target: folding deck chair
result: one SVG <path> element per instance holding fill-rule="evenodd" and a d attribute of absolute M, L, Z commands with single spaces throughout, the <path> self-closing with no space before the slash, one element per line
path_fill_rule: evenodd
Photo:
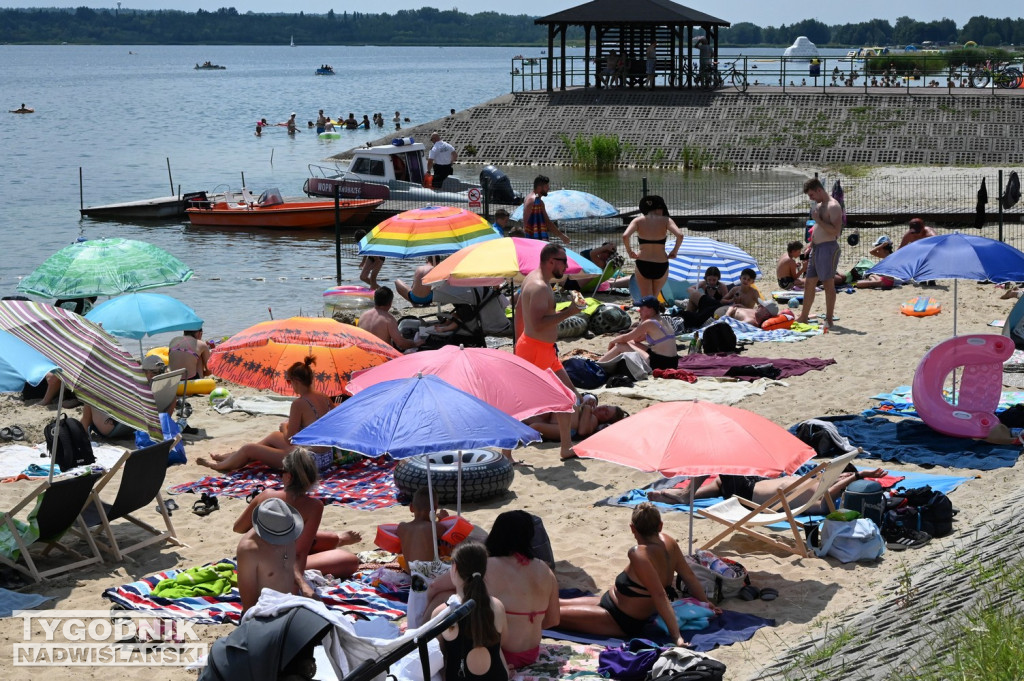
<path fill-rule="evenodd" d="M 155 543 L 166 541 L 178 546 L 187 546 L 177 539 L 170 515 L 160 493 L 165 479 L 170 449 L 177 443 L 176 437 L 145 448 L 127 452 L 107 471 L 95 486 L 89 498 L 90 502 L 82 513 L 85 523 L 98 536 L 100 549 L 109 554 L 117 561 L 123 560 L 124 555 Z M 124 547 L 118 544 L 111 526 L 111 522 L 122 518 L 151 533 L 148 537 Z M 131 515 L 155 502 L 166 529 L 161 530 Z M 106 503 L 99 496 L 118 471 L 123 469 L 121 481 L 113 503 Z"/>
<path fill-rule="evenodd" d="M 740 532 L 787 552 L 806 557 L 808 553 L 800 532 L 804 525 L 796 519 L 807 509 L 815 507 L 824 499 L 830 512 L 835 510 L 834 501 L 828 493 L 829 488 L 836 483 L 846 466 L 863 451 L 858 449 L 818 465 L 812 470 L 778 492 L 761 505 L 736 495 L 706 508 L 694 509 L 700 515 L 728 527 L 703 545 L 701 549 L 709 549 L 734 532 Z M 787 523 L 795 541 L 795 547 L 760 532 L 755 528 L 777 524 Z M 797 507 L 792 507 L 790 501 L 807 487 L 809 481 L 816 481 L 816 488 L 811 498 Z"/>
<path fill-rule="evenodd" d="M 24 574 L 37 582 L 74 569 L 98 563 L 102 560 L 96 544 L 88 532 L 81 514 L 89 499 L 94 486 L 100 478 L 99 474 L 90 473 L 41 483 L 9 511 L 0 515 L 0 522 L 12 536 L 19 554 L 16 559 L 0 553 L 0 562 Z M 40 556 L 46 557 L 53 548 L 72 555 L 80 559 L 75 562 L 40 571 L 29 549 L 41 543 L 46 545 Z M 34 500 L 38 500 L 38 506 L 28 515 L 38 528 L 38 538 L 29 542 L 14 523 L 14 516 Z M 77 523 L 94 555 L 87 557 L 60 542 L 61 537 Z"/>

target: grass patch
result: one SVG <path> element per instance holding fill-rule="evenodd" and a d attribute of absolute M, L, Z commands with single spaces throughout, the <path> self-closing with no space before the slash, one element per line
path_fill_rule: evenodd
<path fill-rule="evenodd" d="M 577 135 L 571 138 L 563 133 L 561 139 L 572 159 L 572 165 L 603 170 L 615 167 L 628 148 L 619 139 L 617 135 L 599 135 L 589 136 Z"/>
<path fill-rule="evenodd" d="M 830 166 L 828 170 L 830 174 L 837 174 L 844 178 L 861 178 L 869 176 L 871 172 L 871 166 L 860 164 L 839 164 L 834 166 Z"/>

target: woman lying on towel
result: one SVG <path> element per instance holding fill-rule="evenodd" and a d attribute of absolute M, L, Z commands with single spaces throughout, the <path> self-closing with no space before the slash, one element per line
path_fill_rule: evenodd
<path fill-rule="evenodd" d="M 278 430 L 273 432 L 258 443 L 250 443 L 233 452 L 218 455 L 214 454 L 208 459 L 201 457 L 196 460 L 198 464 L 222 472 L 235 470 L 244 466 L 252 461 L 258 461 L 276 469 L 281 469 L 283 459 L 293 448 L 289 438 L 324 415 L 334 406 L 330 398 L 312 388 L 313 374 L 311 367 L 315 362 L 315 357 L 307 356 L 303 362 L 296 362 L 287 371 L 285 375 L 298 397 L 291 405 L 289 419 L 281 424 Z M 311 448 L 312 452 L 321 453 L 329 448 Z"/>
<path fill-rule="evenodd" d="M 624 570 L 616 577 L 613 588 L 600 597 L 587 597 L 571 599 L 560 599 L 560 628 L 598 635 L 631 638 L 638 636 L 653 615 L 658 614 L 664 621 L 675 645 L 685 647 L 671 603 L 677 596 L 672 584 L 676 574 L 682 580 L 690 594 L 704 602 L 708 601 L 703 587 L 686 562 L 679 546 L 673 538 L 663 532 L 660 512 L 650 502 L 643 502 L 633 511 L 630 528 L 637 542 L 627 553 L 629 563 Z M 717 607 L 707 604 L 717 615 L 721 612 Z"/>
<path fill-rule="evenodd" d="M 318 469 L 308 449 L 296 447 L 283 459 L 283 490 L 266 490 L 257 495 L 243 511 L 233 526 L 234 533 L 244 534 L 253 527 L 252 517 L 254 509 L 268 498 L 281 498 L 299 512 L 303 520 L 303 530 L 295 544 L 296 593 L 311 597 L 314 589 L 301 577 L 306 569 L 318 570 L 325 575 L 329 574 L 341 579 L 349 578 L 358 568 L 359 562 L 358 557 L 340 547 L 357 543 L 362 539 L 360 533 L 352 531 L 336 532 L 320 530 L 324 504 L 318 499 L 311 498 L 306 494 L 317 485 Z"/>
<path fill-rule="evenodd" d="M 766 478 L 755 476 L 719 475 L 706 484 L 702 484 L 707 476 L 692 478 L 683 487 L 659 490 L 648 490 L 647 495 L 648 500 L 668 504 L 688 504 L 690 499 L 689 485 L 695 483 L 699 486 L 694 491 L 694 499 L 699 499 L 738 496 L 758 504 L 765 503 L 779 491 L 799 480 L 801 476 L 788 476 L 776 478 Z M 848 470 L 840 474 L 840 478 L 829 490 L 832 499 L 838 498 L 850 483 L 857 479 L 884 477 L 885 471 L 879 468 L 869 471 Z M 792 506 L 800 506 L 812 496 L 817 486 L 816 480 L 809 479 L 804 487 L 788 502 Z M 823 514 L 828 512 L 824 496 L 819 506 L 805 510 L 809 514 Z"/>

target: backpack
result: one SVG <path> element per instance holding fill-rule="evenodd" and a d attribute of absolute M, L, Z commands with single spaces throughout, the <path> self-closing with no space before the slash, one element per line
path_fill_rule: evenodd
<path fill-rule="evenodd" d="M 819 557 L 831 556 L 843 563 L 859 561 L 874 561 L 881 557 L 886 549 L 884 540 L 878 527 L 873 521 L 863 518 L 857 518 L 853 520 L 838 520 L 827 517 L 820 527 L 821 547 L 813 547 L 813 536 L 808 536 L 808 548 Z"/>
<path fill-rule="evenodd" d="M 720 353 L 737 354 L 739 351 L 737 345 L 737 339 L 734 331 L 731 326 L 726 323 L 716 323 L 705 328 L 701 336 L 702 350 L 707 355 Z"/>
<path fill-rule="evenodd" d="M 603 386 L 607 380 L 607 372 L 596 362 L 587 358 L 574 357 L 563 361 L 563 367 L 575 387 L 585 389 L 593 389 Z"/>
<path fill-rule="evenodd" d="M 953 520 L 958 512 L 953 506 L 947 495 L 942 492 L 936 491 L 926 484 L 925 486 L 906 490 L 900 488 L 891 497 L 888 504 L 888 509 L 901 509 L 907 506 L 917 508 L 917 529 L 925 532 L 934 537 L 942 537 L 953 533 Z"/>
<path fill-rule="evenodd" d="M 842 508 L 856 511 L 863 517 L 872 520 L 876 525 L 881 526 L 886 506 L 883 496 L 882 486 L 875 480 L 863 479 L 851 482 L 842 495 Z"/>
<path fill-rule="evenodd" d="M 709 551 L 699 549 L 694 556 L 688 555 L 684 556 L 688 565 L 700 582 L 708 598 L 716 602 L 720 602 L 726 598 L 736 597 L 742 588 L 750 584 L 749 575 L 744 567 L 739 563 L 730 559 L 719 557 Z M 685 585 L 678 576 L 676 582 L 677 591 L 685 592 Z"/>
<path fill-rule="evenodd" d="M 57 435 L 57 447 L 54 461 L 63 473 L 77 466 L 94 464 L 95 459 L 88 433 L 80 421 L 62 414 L 60 422 L 59 435 Z M 48 451 L 52 452 L 57 421 L 53 420 L 44 429 L 44 435 Z"/>

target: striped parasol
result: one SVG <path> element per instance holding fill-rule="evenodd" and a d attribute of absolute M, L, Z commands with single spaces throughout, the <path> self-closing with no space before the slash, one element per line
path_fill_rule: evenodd
<path fill-rule="evenodd" d="M 405 258 L 433 255 L 445 255 L 453 253 L 466 246 L 500 237 L 483 217 L 467 210 L 450 206 L 427 206 L 422 208 L 402 212 L 380 223 L 359 242 L 359 254 L 377 256 Z"/>
<path fill-rule="evenodd" d="M 209 365 L 211 372 L 220 377 L 242 385 L 259 389 L 269 389 L 284 395 L 293 395 L 293 389 L 284 374 L 293 363 L 303 361 L 306 356 L 313 356 L 314 389 L 329 395 L 341 395 L 352 373 L 378 365 L 401 355 L 392 346 L 367 331 L 327 318 L 294 318 L 259 323 L 231 337 L 213 350 Z"/>
<path fill-rule="evenodd" d="M 516 282 L 522 282 L 528 274 L 539 266 L 540 253 L 549 242 L 539 240 L 513 237 L 492 240 L 464 248 L 446 259 L 422 279 L 425 284 L 434 284 L 449 280 L 457 280 L 456 285 L 472 286 L 481 285 L 499 285 L 510 279 Z M 572 249 L 565 249 L 567 260 L 566 275 L 574 279 L 584 279 L 600 275 L 601 269 Z"/>
<path fill-rule="evenodd" d="M 756 259 L 738 247 L 706 237 L 686 236 L 676 258 L 669 261 L 669 279 L 692 282 L 702 281 L 706 268 L 716 265 L 721 271 L 721 282 L 730 285 L 738 284 L 741 271 L 746 268 L 753 269 L 760 277 L 760 271 Z M 675 245 L 671 242 L 666 245 L 668 251 Z"/>
<path fill-rule="evenodd" d="M 8 300 L 0 302 L 0 327 L 36 350 L 59 368 L 62 382 L 72 389 L 80 400 L 108 413 L 116 420 L 138 430 L 146 431 L 155 438 L 163 438 L 159 417 L 148 381 L 139 364 L 116 343 L 101 327 L 72 312 L 37 302 Z"/>

